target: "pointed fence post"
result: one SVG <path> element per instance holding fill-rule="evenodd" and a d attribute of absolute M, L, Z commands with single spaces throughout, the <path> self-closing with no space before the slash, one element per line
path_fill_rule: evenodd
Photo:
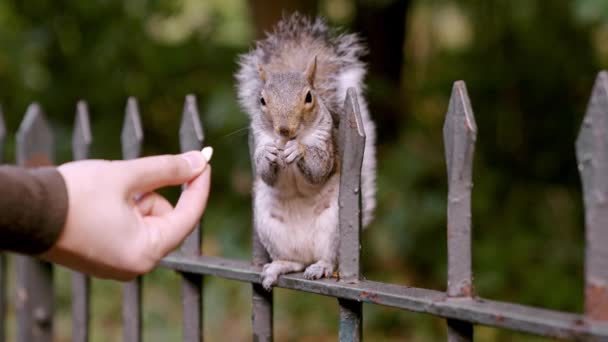
<path fill-rule="evenodd" d="M 1 105 L 0 107 L 0 164 L 4 163 L 4 154 L 5 142 L 7 134 L 6 126 L 5 125 L 3 111 Z"/>
<path fill-rule="evenodd" d="M 6 315 L 7 285 L 6 287 L 7 281 L 7 266 L 6 255 L 0 251 L 0 342 L 4 342 L 6 338 L 6 332 L 5 328 L 6 320 Z M 0 107 L 0 166 L 4 161 L 4 144 L 6 136 L 6 129 L 3 116 L 2 107 Z"/>
<path fill-rule="evenodd" d="M 253 340 L 261 342 L 269 342 L 273 340 L 273 291 L 266 291 L 261 284 L 252 283 L 252 324 Z M 259 239 L 255 225 L 255 217 L 252 223 L 252 265 L 260 267 L 269 262 L 270 258 L 265 248 Z M 255 167 L 255 162 L 253 156 L 255 147 L 253 134 L 250 131 L 249 138 L 249 145 L 252 173 L 254 176 L 256 174 Z M 255 210 L 252 214 L 255 215 Z"/>
<path fill-rule="evenodd" d="M 471 259 L 471 206 L 472 174 L 473 160 L 477 129 L 466 86 L 462 80 L 454 83 L 443 130 L 448 181 L 447 230 L 448 254 L 448 284 L 447 293 L 449 297 L 458 297 L 471 298 L 474 292 Z M 448 342 L 473 341 L 473 328 L 472 324 L 456 320 L 448 320 Z"/>
<path fill-rule="evenodd" d="M 340 161 L 339 220 L 339 232 L 340 236 L 339 251 L 339 274 L 341 282 L 356 283 L 360 280 L 360 237 L 362 225 L 361 198 L 361 169 L 366 138 L 359 108 L 356 92 L 354 88 L 349 88 L 346 97 L 339 125 L 339 136 L 338 140 Z M 339 340 L 343 342 L 350 341 L 361 341 L 362 335 L 362 303 L 358 301 L 339 299 L 340 322 L 339 327 Z"/>
<path fill-rule="evenodd" d="M 141 333 L 142 325 L 142 277 L 137 277 L 136 279 L 128 283 L 123 286 L 123 337 L 125 342 L 140 342 L 142 339 Z M 143 131 L 137 101 L 133 96 L 128 99 L 121 137 L 123 159 L 133 159 L 138 158 L 141 154 L 141 149 L 143 141 Z"/>
<path fill-rule="evenodd" d="M 75 342 L 85 342 L 89 340 L 90 302 L 90 278 L 84 274 L 73 270 L 72 275 L 72 340 Z M 88 108 L 86 101 L 79 101 L 77 105 L 75 119 L 74 130 L 72 138 L 72 152 L 74 160 L 81 160 L 89 158 L 89 151 L 92 140 Z"/>
<path fill-rule="evenodd" d="M 603 71 L 598 74 L 576 144 L 576 154 L 583 187 L 585 210 L 586 236 L 585 272 L 585 312 L 586 318 L 592 321 L 599 321 L 608 322 L 608 71 Z"/>
<path fill-rule="evenodd" d="M 182 301 L 183 323 L 183 341 L 192 342 L 198 342 L 203 340 L 202 294 L 203 288 L 203 278 L 200 274 L 182 273 Z M 187 95 L 185 101 L 179 133 L 181 152 L 185 152 L 195 150 L 200 151 L 204 143 L 204 134 L 200 119 L 196 98 L 194 95 Z M 200 224 L 197 224 L 190 236 L 185 240 L 180 251 L 189 256 L 197 256 L 201 255 L 201 245 L 202 233 Z"/>
<path fill-rule="evenodd" d="M 53 341 L 53 270 L 51 264 L 26 256 L 16 256 L 17 290 L 16 302 L 17 310 L 17 342 Z M 17 147 L 16 156 L 18 166 L 32 167 L 52 165 L 54 157 L 54 142 L 53 135 L 40 107 L 37 103 L 33 103 L 28 108 L 17 133 Z"/>

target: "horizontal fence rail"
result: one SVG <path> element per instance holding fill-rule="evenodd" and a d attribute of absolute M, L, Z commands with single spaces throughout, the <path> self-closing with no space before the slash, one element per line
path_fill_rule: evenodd
<path fill-rule="evenodd" d="M 277 286 L 284 288 L 368 303 L 388 306 L 416 312 L 426 313 L 444 318 L 461 320 L 477 324 L 509 329 L 539 335 L 566 339 L 595 337 L 608 339 L 608 325 L 596 323 L 586 322 L 583 315 L 566 313 L 495 301 L 479 298 L 469 299 L 449 300 L 445 292 L 362 280 L 355 284 L 342 283 L 331 279 L 315 280 L 307 280 L 300 274 L 280 276 Z M 197 273 L 256 284 L 260 283 L 260 267 L 252 266 L 244 261 L 211 256 L 187 257 L 177 253 L 167 257 L 161 262 L 161 266 L 183 272 Z"/>
<path fill-rule="evenodd" d="M 471 245 L 472 226 L 471 222 L 472 170 L 477 128 L 465 82 L 459 81 L 454 83 L 443 129 L 448 186 L 447 215 L 448 282 L 446 292 L 364 280 L 360 268 L 361 202 L 361 167 L 365 137 L 355 91 L 349 88 L 340 117 L 338 147 L 341 162 L 340 211 L 339 279 L 306 280 L 300 272 L 279 277 L 277 286 L 337 298 L 340 311 L 339 341 L 360 341 L 362 337 L 362 303 L 382 305 L 441 317 L 447 321 L 449 341 L 473 341 L 473 325 L 484 325 L 562 339 L 608 341 L 608 72 L 602 71 L 598 75 L 576 143 L 576 154 L 584 192 L 586 241 L 585 270 L 585 312 L 581 314 L 556 311 L 481 298 L 474 292 Z M 260 275 L 262 267 L 270 259 L 252 228 L 252 261 L 246 261 L 201 255 L 202 226 L 197 225 L 180 249 L 162 260 L 159 266 L 179 272 L 182 281 L 183 341 L 203 341 L 203 276 L 213 276 L 250 283 L 252 287 L 252 333 L 254 341 L 273 341 L 273 293 L 262 289 Z M 16 262 L 17 274 L 16 304 L 17 320 L 17 341 L 53 341 L 53 309 L 52 266 L 34 259 L 19 255 Z M 39 105 L 31 104 L 17 134 L 17 164 L 24 166 L 51 165 L 53 160 L 53 135 Z M 72 275 L 72 293 L 73 341 L 89 341 L 90 295 L 90 278 L 75 271 Z M 123 340 L 128 341 L 142 341 L 142 277 L 123 286 Z M 128 98 L 121 137 L 124 160 L 140 157 L 143 143 L 143 127 L 136 99 Z M 185 101 L 179 133 L 181 151 L 198 150 L 204 145 L 204 134 L 195 97 L 189 94 Z M 85 102 L 78 102 L 72 144 L 74 160 L 88 158 L 92 140 L 88 109 Z M 0 254 L 0 342 L 5 341 L 6 303 L 6 264 L 4 255 Z M 6 132 L 0 107 L 0 163 L 2 163 Z M 253 136 L 249 148 L 253 152 Z"/>

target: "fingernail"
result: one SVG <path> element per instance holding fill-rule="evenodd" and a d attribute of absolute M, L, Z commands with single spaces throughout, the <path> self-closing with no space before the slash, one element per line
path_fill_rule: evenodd
<path fill-rule="evenodd" d="M 182 154 L 180 157 L 184 158 L 189 164 L 191 166 L 192 170 L 198 172 L 198 171 L 202 171 L 203 169 L 207 164 L 207 162 L 205 158 L 201 158 L 201 154 L 197 152 L 187 152 L 189 153 Z"/>
<path fill-rule="evenodd" d="M 213 148 L 209 146 L 202 148 L 201 152 L 206 161 L 208 162 L 211 160 L 213 153 Z"/>

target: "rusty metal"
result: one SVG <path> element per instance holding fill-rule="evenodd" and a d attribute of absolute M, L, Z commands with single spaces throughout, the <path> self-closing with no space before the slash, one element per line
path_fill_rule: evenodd
<path fill-rule="evenodd" d="M 471 204 L 472 174 L 473 160 L 477 129 L 466 85 L 462 80 L 454 83 L 448 109 L 443 127 L 443 131 L 448 182 L 447 225 L 448 257 L 448 280 L 447 293 L 449 297 L 472 297 L 474 293 L 472 270 L 471 241 Z M 448 340 L 454 342 L 473 340 L 473 325 L 460 321 L 452 321 L 448 320 Z"/>
<path fill-rule="evenodd" d="M 361 168 L 366 138 L 359 108 L 356 92 L 354 88 L 348 88 L 345 100 L 342 115 L 340 119 L 339 128 L 338 148 L 340 157 L 339 222 L 340 239 L 338 253 L 340 282 L 357 283 L 360 278 L 360 250 L 361 246 L 360 239 L 362 225 L 361 200 Z M 339 334 L 339 341 L 360 341 L 362 334 L 362 302 L 339 299 L 339 306 L 340 319 Z"/>
<path fill-rule="evenodd" d="M 576 144 L 576 151 L 578 166 L 582 181 L 584 195 L 586 232 L 585 281 L 586 286 L 585 309 L 587 317 L 592 320 L 608 321 L 608 187 L 608 72 L 603 71 L 598 74 Z"/>
<path fill-rule="evenodd" d="M 182 301 L 183 323 L 183 341 L 195 342 L 203 340 L 203 320 L 202 311 L 203 277 L 199 274 L 182 273 Z M 204 145 L 204 135 L 202 126 L 200 120 L 196 99 L 194 95 L 187 95 L 185 101 L 179 133 L 180 139 L 180 147 L 182 152 L 194 150 L 200 150 Z M 192 232 L 182 244 L 181 251 L 188 255 L 197 256 L 201 254 L 201 242 L 202 232 L 200 224 L 197 224 Z"/>
<path fill-rule="evenodd" d="M 141 329 L 142 331 L 142 278 L 138 277 L 134 280 L 123 285 L 123 339 L 127 342 L 138 342 L 142 340 Z M 137 101 L 134 97 L 128 99 L 121 137 L 123 159 L 134 159 L 139 157 L 141 153 L 141 147 L 143 143 L 143 131 Z"/>
<path fill-rule="evenodd" d="M 608 288 L 605 286 L 599 286 L 592 283 L 586 285 L 585 294 L 586 308 L 586 312 L 589 318 L 595 320 L 608 322 Z"/>
<path fill-rule="evenodd" d="M 72 341 L 77 342 L 85 342 L 89 340 L 90 312 L 90 278 L 83 273 L 72 271 Z M 77 104 L 75 119 L 74 130 L 72 138 L 72 152 L 74 160 L 81 160 L 89 158 L 89 152 L 92 141 L 92 136 L 88 108 L 87 103 L 80 100 Z"/>
<path fill-rule="evenodd" d="M 16 302 L 17 310 L 17 341 L 22 342 L 53 341 L 53 270 L 51 264 L 26 256 L 16 256 L 17 290 Z M 21 166 L 40 166 L 52 164 L 54 157 L 54 140 L 50 127 L 44 117 L 42 110 L 38 104 L 34 103 L 27 108 L 26 114 L 17 132 L 17 144 L 16 149 L 17 164 Z"/>
<path fill-rule="evenodd" d="M 260 284 L 252 283 L 252 326 L 253 340 L 257 342 L 269 342 L 273 340 L 273 292 L 265 290 Z M 255 218 L 252 221 L 252 265 L 259 268 L 270 261 L 269 255 L 259 239 L 255 225 Z M 252 174 L 256 175 L 253 155 L 254 151 L 254 136 L 250 131 L 249 138 L 249 146 Z M 252 210 L 254 216 L 256 211 Z"/>
<path fill-rule="evenodd" d="M 362 280 L 355 284 L 337 281 L 334 279 L 306 280 L 301 273 L 282 275 L 277 282 L 278 287 L 392 307 L 415 312 L 425 313 L 444 318 L 466 321 L 471 323 L 502 328 L 544 336 L 566 339 L 608 339 L 608 325 L 600 322 L 583 322 L 584 316 L 580 315 L 484 299 L 479 297 L 471 298 L 450 299 L 444 292 L 413 287 Z M 249 262 L 225 258 L 208 256 L 193 257 L 175 253 L 162 260 L 159 266 L 183 272 L 197 273 L 256 284 L 260 284 L 260 267 L 252 266 Z"/>
<path fill-rule="evenodd" d="M 6 309 L 7 287 L 7 262 L 6 255 L 0 251 L 0 342 L 4 342 L 6 338 L 6 330 L 5 326 L 6 322 Z M 6 136 L 6 129 L 3 114 L 2 108 L 0 105 L 0 166 L 4 161 L 4 144 Z"/>

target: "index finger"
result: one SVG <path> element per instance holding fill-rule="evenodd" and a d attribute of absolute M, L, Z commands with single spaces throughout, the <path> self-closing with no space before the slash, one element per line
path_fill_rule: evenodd
<path fill-rule="evenodd" d="M 149 229 L 158 229 L 158 236 L 162 236 L 162 243 L 159 247 L 162 256 L 167 254 L 174 249 L 191 233 L 195 226 L 199 221 L 206 207 L 210 190 L 211 168 L 209 165 L 202 174 L 194 179 L 183 191 L 176 205 L 174 210 L 158 218 L 161 220 L 153 220 L 157 224 L 152 224 Z"/>

